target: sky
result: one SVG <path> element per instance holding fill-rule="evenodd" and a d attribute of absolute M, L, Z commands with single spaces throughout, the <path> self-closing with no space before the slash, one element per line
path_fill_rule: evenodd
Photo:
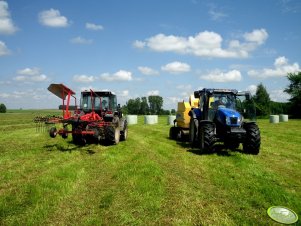
<path fill-rule="evenodd" d="M 118 101 L 122 106 L 130 99 L 152 95 L 161 95 L 164 100 L 164 109 L 175 109 L 178 101 L 187 101 L 193 91 L 205 88 L 229 88 L 243 91 L 247 90 L 254 94 L 258 85 L 262 83 L 266 88 L 272 101 L 285 102 L 291 97 L 283 91 L 288 85 L 287 73 L 294 73 L 300 71 L 301 55 L 301 0 L 259 0 L 247 1 L 235 0 L 231 1 L 225 0 L 97 0 L 80 1 L 56 0 L 0 0 L 0 103 L 4 103 L 8 109 L 52 109 L 63 103 L 60 99 L 48 91 L 47 87 L 52 83 L 62 83 L 76 92 L 78 99 L 82 90 L 90 89 L 97 90 L 110 90 L 117 94 Z"/>

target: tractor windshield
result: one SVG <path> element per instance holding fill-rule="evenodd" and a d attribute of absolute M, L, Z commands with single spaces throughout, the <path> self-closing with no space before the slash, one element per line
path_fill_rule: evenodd
<path fill-rule="evenodd" d="M 223 107 L 233 109 L 235 110 L 236 107 L 235 102 L 235 97 L 233 94 L 229 93 L 214 93 L 213 96 L 210 97 L 209 104 L 209 108 L 212 109 L 216 110 L 217 109 L 220 107 Z"/>
<path fill-rule="evenodd" d="M 83 92 L 82 95 L 81 102 L 81 106 L 84 111 L 87 112 L 92 110 L 92 106 L 94 106 L 94 110 L 97 111 L 107 111 L 105 110 L 115 111 L 117 108 L 117 99 L 115 95 L 109 94 L 104 95 L 103 93 L 97 92 L 96 93 L 97 96 L 93 96 L 95 97 L 91 98 L 91 93 L 89 92 Z"/>

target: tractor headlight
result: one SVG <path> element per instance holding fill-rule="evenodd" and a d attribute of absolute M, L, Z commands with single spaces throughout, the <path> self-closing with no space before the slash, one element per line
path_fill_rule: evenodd
<path fill-rule="evenodd" d="M 231 122 L 230 117 L 226 116 L 226 125 L 231 125 Z"/>
<path fill-rule="evenodd" d="M 238 117 L 237 124 L 241 125 L 241 124 L 243 120 L 243 116 L 239 116 L 241 117 Z"/>

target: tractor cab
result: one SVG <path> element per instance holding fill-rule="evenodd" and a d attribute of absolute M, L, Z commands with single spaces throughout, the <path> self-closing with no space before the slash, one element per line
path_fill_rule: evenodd
<path fill-rule="evenodd" d="M 119 118 L 121 115 L 119 106 L 117 104 L 117 98 L 115 94 L 109 91 L 93 91 L 89 90 L 91 91 L 83 91 L 81 94 L 81 100 L 80 107 L 81 109 L 85 114 L 93 111 L 103 117 L 107 121 L 106 119 L 112 119 L 114 115 L 118 114 Z"/>
<path fill-rule="evenodd" d="M 254 103 L 252 102 L 251 97 L 249 92 L 239 92 L 233 89 L 203 89 L 194 93 L 196 97 L 200 98 L 200 108 L 195 111 L 199 111 L 198 115 L 199 119 L 213 121 L 217 119 L 223 123 L 227 125 L 240 126 L 242 119 L 255 120 L 256 115 Z"/>

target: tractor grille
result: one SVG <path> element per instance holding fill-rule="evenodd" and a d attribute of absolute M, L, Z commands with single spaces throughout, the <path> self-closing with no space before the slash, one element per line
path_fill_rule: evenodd
<path fill-rule="evenodd" d="M 230 117 L 230 120 L 231 124 L 237 124 L 238 118 L 236 117 Z"/>

